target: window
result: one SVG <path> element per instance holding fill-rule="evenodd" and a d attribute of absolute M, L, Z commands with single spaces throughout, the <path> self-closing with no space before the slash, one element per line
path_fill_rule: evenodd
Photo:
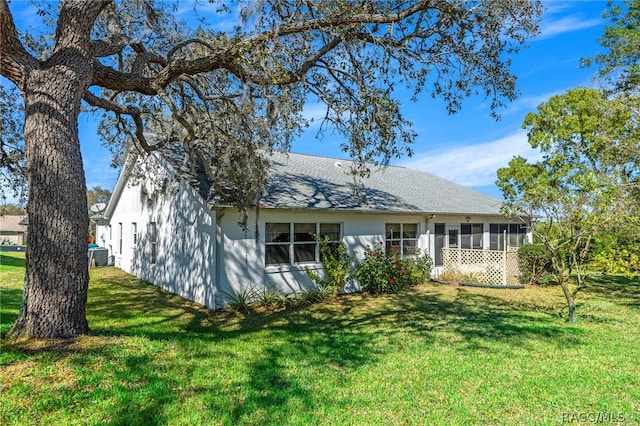
<path fill-rule="evenodd" d="M 290 223 L 266 223 L 265 240 L 265 265 L 286 264 L 290 263 L 289 251 L 290 241 Z"/>
<path fill-rule="evenodd" d="M 316 261 L 316 250 L 317 244 L 313 235 L 316 233 L 316 224 L 312 223 L 294 223 L 294 263 L 307 263 Z"/>
<path fill-rule="evenodd" d="M 412 256 L 416 254 L 418 227 L 418 225 L 414 223 L 407 223 L 403 224 L 397 223 L 385 224 L 385 238 L 386 252 L 391 253 L 393 252 L 398 253 L 402 256 Z"/>
<path fill-rule="evenodd" d="M 520 247 L 526 243 L 527 229 L 526 225 L 520 224 L 490 224 L 490 250 L 504 250 L 504 237 L 506 233 L 508 247 Z"/>
<path fill-rule="evenodd" d="M 453 248 L 457 249 L 458 247 L 458 238 L 459 230 L 457 229 L 449 229 L 448 232 L 448 248 Z"/>
<path fill-rule="evenodd" d="M 150 253 L 150 263 L 155 265 L 157 258 L 157 226 L 156 222 L 149 222 L 149 231 Z"/>
<path fill-rule="evenodd" d="M 483 249 L 483 224 L 461 224 L 461 249 Z"/>
<path fill-rule="evenodd" d="M 330 242 L 339 243 L 341 239 L 340 224 L 330 223 L 266 223 L 265 232 L 265 265 L 316 263 L 320 261 L 318 243 L 316 242 L 315 235 L 326 236 Z"/>
<path fill-rule="evenodd" d="M 118 223 L 118 253 L 121 254 L 122 254 L 123 250 L 123 230 L 122 223 Z"/>
<path fill-rule="evenodd" d="M 137 224 L 136 222 L 132 222 L 132 227 L 131 225 L 132 231 L 132 244 L 135 246 L 137 243 L 138 238 L 137 229 Z"/>

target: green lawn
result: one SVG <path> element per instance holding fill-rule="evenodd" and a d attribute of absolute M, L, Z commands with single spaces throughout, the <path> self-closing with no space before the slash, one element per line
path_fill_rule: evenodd
<path fill-rule="evenodd" d="M 74 341 L 3 342 L 0 358 L 0 424 L 152 424 L 195 425 L 199 424 L 388 425 L 415 424 L 557 424 L 565 420 L 622 419 L 637 425 L 640 418 L 640 282 L 619 278 L 599 281 L 579 295 L 578 324 L 568 324 L 563 321 L 564 302 L 559 288 L 529 288 L 522 290 L 500 290 L 426 284 L 404 293 L 388 296 L 348 295 L 307 306 L 244 315 L 228 312 L 216 314 L 144 283 L 111 267 L 91 271 L 88 312 L 92 334 Z M 1 331 L 6 333 L 17 314 L 20 302 L 24 254 L 1 254 Z"/>

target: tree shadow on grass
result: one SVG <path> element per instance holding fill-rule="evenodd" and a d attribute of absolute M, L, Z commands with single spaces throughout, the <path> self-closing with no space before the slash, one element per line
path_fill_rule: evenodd
<path fill-rule="evenodd" d="M 556 341 L 559 346 L 578 345 L 582 343 L 580 329 L 567 327 L 558 317 L 518 308 L 506 303 L 504 299 L 477 292 L 473 289 L 457 288 L 453 299 L 443 298 L 437 291 L 419 290 L 409 291 L 401 295 L 392 295 L 392 302 L 374 312 L 363 312 L 359 315 L 343 321 L 341 327 L 357 328 L 368 325 L 377 326 L 390 323 L 395 324 L 395 330 L 390 331 L 404 334 L 429 343 L 440 337 L 442 332 L 457 337 L 452 344 L 462 351 L 487 349 L 487 343 L 499 343 L 514 347 L 535 349 L 538 341 Z"/>
<path fill-rule="evenodd" d="M 597 275 L 590 276 L 586 283 L 586 288 L 580 291 L 587 294 L 594 295 L 614 300 L 619 304 L 631 307 L 636 309 L 640 309 L 640 277 L 631 278 L 621 275 Z"/>
<path fill-rule="evenodd" d="M 36 372 L 36 376 L 45 374 L 44 382 L 36 384 L 31 390 L 30 407 L 23 404 L 10 407 L 11 403 L 20 402 L 9 394 L 10 386 L 5 386 L 5 403 L 15 419 L 22 414 L 27 414 L 29 421 L 39 423 L 43 421 L 42 417 L 51 413 L 60 413 L 59 417 L 67 416 L 83 423 L 94 423 L 124 425 L 138 424 L 151 425 L 167 424 L 162 415 L 163 406 L 175 400 L 174 380 L 158 374 L 156 360 L 147 354 L 124 353 L 118 345 L 123 342 L 105 340 L 97 341 L 90 338 L 75 340 L 46 340 L 11 343 L 4 345 L 3 351 L 33 362 L 22 362 L 27 370 L 35 364 L 41 364 L 45 370 Z M 26 382 L 18 381 L 18 385 L 23 388 L 35 379 Z M 55 370 L 47 369 L 47 365 L 57 365 Z M 12 382 L 9 374 L 4 385 Z M 91 420 L 82 417 L 90 413 Z"/>
<path fill-rule="evenodd" d="M 18 317 L 20 305 L 22 301 L 22 296 L 23 292 L 22 289 L 6 289 L 2 288 L 0 291 L 0 336 L 3 337 L 9 330 Z"/>
<path fill-rule="evenodd" d="M 27 261 L 23 258 L 19 258 L 17 257 L 0 254 L 0 265 L 6 266 L 17 267 L 25 267 Z"/>
<path fill-rule="evenodd" d="M 597 275 L 593 276 L 590 276 L 587 282 L 586 292 L 600 293 L 616 295 L 640 296 L 640 277 L 631 278 L 620 275 Z"/>
<path fill-rule="evenodd" d="M 378 361 L 400 349 L 402 345 L 417 342 L 428 348 L 431 343 L 445 341 L 443 334 L 457 337 L 449 344 L 461 352 L 490 351 L 496 342 L 508 348 L 535 348 L 537 342 L 550 340 L 563 347 L 581 344 L 581 333 L 554 318 L 512 308 L 503 299 L 480 292 L 461 288 L 444 298 L 437 289 L 427 287 L 387 296 L 359 294 L 336 297 L 310 306 L 298 305 L 286 310 L 272 310 L 246 315 L 229 312 L 214 312 L 138 280 L 118 276 L 92 286 L 87 307 L 92 327 L 91 335 L 76 342 L 62 342 L 31 349 L 27 346 L 9 345 L 5 349 L 24 359 L 40 359 L 46 351 L 49 363 L 65 363 L 79 370 L 85 384 L 69 390 L 70 395 L 82 402 L 77 407 L 86 409 L 92 400 L 105 400 L 101 422 L 109 424 L 159 424 L 167 421 L 164 409 L 197 398 L 206 405 L 206 412 L 217 420 L 228 423 L 285 423 L 292 418 L 318 419 L 318 407 L 331 404 L 330 396 L 322 392 L 307 374 L 326 370 L 334 382 L 361 368 L 377 368 Z M 155 348 L 138 354 L 136 344 Z M 91 370 L 103 368 L 111 372 L 92 376 Z M 224 382 L 224 374 L 215 373 L 229 371 L 229 383 Z M 50 410 L 63 403 L 52 401 Z"/>

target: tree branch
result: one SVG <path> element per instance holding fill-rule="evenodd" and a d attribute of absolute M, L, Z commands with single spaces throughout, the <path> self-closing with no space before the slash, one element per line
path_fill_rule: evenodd
<path fill-rule="evenodd" d="M 114 55 L 120 53 L 123 49 L 129 45 L 129 41 L 119 35 L 117 36 L 111 37 L 115 40 L 91 40 L 91 51 L 93 56 L 97 58 L 100 57 L 106 57 Z"/>
<path fill-rule="evenodd" d="M 66 49 L 73 47 L 86 51 L 87 54 L 91 54 L 91 42 L 87 43 L 95 21 L 105 7 L 114 0 L 85 1 L 83 0 L 68 0 L 62 4 L 58 18 L 55 35 L 55 41 L 56 51 L 59 47 Z"/>
<path fill-rule="evenodd" d="M 155 95 L 159 93 L 152 86 L 164 88 L 179 77 L 185 75 L 190 76 L 219 69 L 225 69 L 243 82 L 250 82 L 258 84 L 273 84 L 273 80 L 247 72 L 238 62 L 239 58 L 258 44 L 280 37 L 317 29 L 366 23 L 383 24 L 399 22 L 416 13 L 427 10 L 431 4 L 431 0 L 426 0 L 394 14 L 368 13 L 335 16 L 281 25 L 229 46 L 225 49 L 216 49 L 211 44 L 199 39 L 190 39 L 174 47 L 168 54 L 168 62 L 164 65 L 157 60 L 164 68 L 152 79 L 143 79 L 134 74 L 120 73 L 101 64 L 95 70 L 93 84 L 113 90 L 136 91 L 143 94 Z M 300 81 L 306 73 L 320 58 L 340 44 L 341 39 L 337 36 L 322 47 L 296 70 L 286 73 L 275 84 L 284 85 Z M 211 54 L 199 58 L 186 60 L 182 58 L 171 59 L 176 52 L 191 44 L 201 44 L 211 51 Z"/>
<path fill-rule="evenodd" d="M 193 127 L 185 117 L 181 114 L 176 106 L 171 99 L 161 87 L 158 91 L 158 94 L 161 100 L 164 101 L 171 111 L 172 115 L 183 127 L 187 131 L 188 135 L 188 139 L 184 139 L 189 143 L 196 139 L 195 131 Z"/>
<path fill-rule="evenodd" d="M 152 79 L 131 73 L 126 73 L 115 70 L 112 68 L 104 65 L 97 60 L 94 60 L 94 73 L 91 85 L 96 85 L 100 87 L 117 91 L 132 91 L 147 95 L 156 95 L 157 91 L 153 86 Z"/>
<path fill-rule="evenodd" d="M 18 34 L 10 11 L 6 0 L 0 0 L 0 73 L 5 77 L 14 83 L 22 90 L 23 88 L 23 81 L 30 70 L 39 68 L 39 62 L 28 53 L 18 38 Z"/>
<path fill-rule="evenodd" d="M 273 38 L 330 27 L 339 27 L 354 24 L 387 24 L 399 22 L 419 12 L 428 10 L 432 4 L 432 0 L 424 0 L 395 14 L 367 13 L 361 13 L 353 15 L 340 15 L 294 23 L 282 25 L 249 38 L 246 42 L 249 44 L 259 43 Z"/>
<path fill-rule="evenodd" d="M 119 115 L 129 115 L 133 120 L 136 126 L 135 134 L 144 151 L 148 153 L 161 149 L 165 146 L 166 142 L 160 142 L 153 145 L 149 145 L 144 135 L 144 126 L 141 115 L 141 111 L 135 107 L 122 105 L 118 103 L 97 96 L 88 91 L 86 91 L 83 98 L 87 103 L 95 107 L 101 108 L 105 110 L 111 111 Z"/>

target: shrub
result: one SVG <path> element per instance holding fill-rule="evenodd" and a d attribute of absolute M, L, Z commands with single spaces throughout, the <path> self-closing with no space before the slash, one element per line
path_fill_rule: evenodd
<path fill-rule="evenodd" d="M 409 260 L 415 268 L 411 268 L 415 275 L 416 283 L 421 283 L 425 282 L 429 280 L 431 276 L 431 271 L 433 264 L 431 257 L 426 254 L 421 253 L 420 249 L 416 249 L 416 253 L 415 257 L 407 259 Z"/>
<path fill-rule="evenodd" d="M 282 308 L 290 306 L 293 303 L 289 293 L 286 293 L 271 287 L 265 286 L 262 290 L 257 291 L 257 303 L 265 307 L 270 308 Z"/>
<path fill-rule="evenodd" d="M 532 284 L 547 284 L 551 282 L 550 275 L 552 271 L 551 256 L 547 248 L 541 244 L 526 244 L 519 248 L 518 252 L 518 256 L 522 270 L 522 274 L 520 278 L 521 282 Z"/>
<path fill-rule="evenodd" d="M 335 294 L 343 292 L 345 287 L 353 275 L 352 271 L 355 258 L 353 254 L 349 254 L 347 248 L 341 243 L 331 243 L 326 236 L 316 236 L 316 239 L 319 243 L 319 249 L 321 261 L 326 275 L 326 279 L 322 279 L 320 275 L 309 269 L 305 270 L 312 279 L 319 289 L 325 292 L 331 292 Z"/>
<path fill-rule="evenodd" d="M 332 289 L 327 287 L 323 288 L 303 287 L 300 292 L 296 293 L 296 300 L 303 304 L 311 304 L 319 302 L 329 297 L 334 294 Z"/>
<path fill-rule="evenodd" d="M 229 291 L 222 291 L 222 294 L 225 295 L 228 300 L 228 305 L 233 309 L 237 311 L 242 311 L 249 314 L 251 310 L 251 304 L 259 299 L 260 292 L 256 290 L 256 286 L 252 284 L 247 285 L 241 285 L 239 289 L 231 287 Z"/>
<path fill-rule="evenodd" d="M 365 249 L 364 257 L 358 266 L 355 275 L 363 289 L 373 293 L 391 293 L 399 291 L 407 287 L 412 286 L 424 281 L 429 277 L 432 263 L 428 255 L 421 255 L 418 250 L 416 257 L 404 259 L 397 253 L 386 253 L 384 249 L 384 243 L 380 242 L 374 249 L 369 246 Z"/>

